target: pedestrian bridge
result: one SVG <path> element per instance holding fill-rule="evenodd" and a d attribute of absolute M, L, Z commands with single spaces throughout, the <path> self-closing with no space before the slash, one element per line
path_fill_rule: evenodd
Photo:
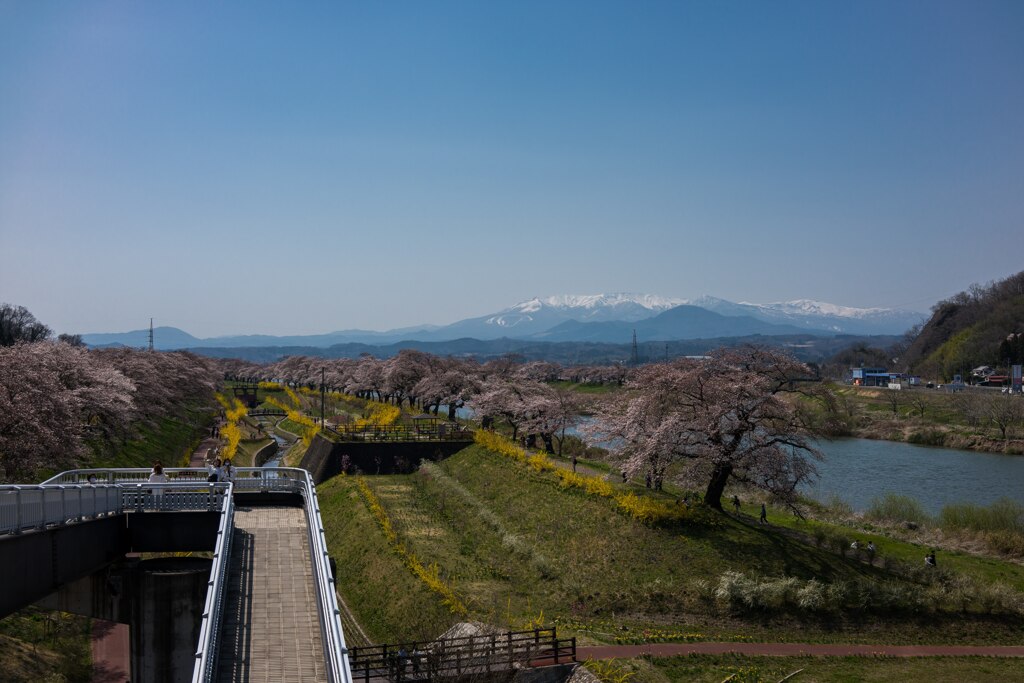
<path fill-rule="evenodd" d="M 132 622 L 132 680 L 184 680 L 180 664 L 161 664 L 152 653 L 142 653 L 143 641 L 171 628 L 160 617 L 159 605 L 189 596 L 161 594 L 159 589 L 135 589 L 137 605 L 127 610 L 131 616 L 120 618 L 125 588 L 110 576 L 110 567 L 130 553 L 211 553 L 208 576 L 200 576 L 201 613 L 193 608 L 199 624 L 184 631 L 199 634 L 193 646 L 187 645 L 192 683 L 216 681 L 314 681 L 350 683 L 350 666 L 315 487 L 306 470 L 289 468 L 237 468 L 233 483 L 207 483 L 205 469 L 165 468 L 169 484 L 148 483 L 149 469 L 95 469 L 64 472 L 38 485 L 0 487 L 0 617 L 49 596 L 63 605 L 88 603 L 81 614 Z"/>

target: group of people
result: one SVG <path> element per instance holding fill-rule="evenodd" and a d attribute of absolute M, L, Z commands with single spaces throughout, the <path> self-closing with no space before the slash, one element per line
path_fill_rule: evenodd
<path fill-rule="evenodd" d="M 864 548 L 868 553 L 869 557 L 873 557 L 877 549 L 873 541 L 869 541 Z M 856 539 L 851 543 L 850 547 L 852 550 L 857 551 L 861 549 L 861 543 Z"/>
<path fill-rule="evenodd" d="M 205 463 L 208 475 L 207 481 L 211 483 L 226 482 L 234 482 L 235 470 L 230 459 L 223 460 L 218 457 L 214 457 L 209 451 Z"/>

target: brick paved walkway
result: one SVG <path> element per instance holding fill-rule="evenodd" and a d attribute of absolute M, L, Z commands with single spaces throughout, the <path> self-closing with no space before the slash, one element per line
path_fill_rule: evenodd
<path fill-rule="evenodd" d="M 234 683 L 287 683 L 293 681 L 327 681 L 317 611 L 317 605 L 307 537 L 305 513 L 300 507 L 260 507 L 250 509 L 238 508 L 235 513 L 235 531 L 232 540 L 230 574 L 227 586 L 226 607 L 218 663 L 218 681 Z"/>

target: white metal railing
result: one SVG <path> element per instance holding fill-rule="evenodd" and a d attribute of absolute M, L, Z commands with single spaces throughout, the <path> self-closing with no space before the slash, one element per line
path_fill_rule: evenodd
<path fill-rule="evenodd" d="M 213 484 L 207 482 L 207 470 L 200 468 L 163 468 L 169 484 L 149 482 L 150 468 L 87 469 L 64 472 L 46 481 L 43 486 L 25 488 L 88 488 L 116 490 L 120 511 L 165 511 L 202 510 L 221 511 L 221 518 L 211 572 L 193 675 L 193 683 L 210 681 L 215 673 L 233 523 L 233 494 L 255 492 L 283 492 L 300 494 L 304 500 L 314 580 L 318 598 L 318 613 L 329 680 L 333 683 L 351 683 L 350 667 L 337 599 L 335 581 L 331 572 L 324 529 L 314 485 L 308 471 L 298 468 L 238 468 L 229 482 Z"/>
<path fill-rule="evenodd" d="M 315 489 L 310 476 L 305 470 L 300 470 L 304 476 L 304 493 L 311 553 L 313 561 L 314 577 L 316 582 L 322 635 L 325 649 L 325 656 L 329 679 L 333 683 L 352 683 L 350 664 L 341 621 L 341 614 L 337 601 L 335 578 L 331 571 L 324 530 Z"/>
<path fill-rule="evenodd" d="M 227 580 L 230 563 L 231 542 L 234 530 L 233 523 L 234 506 L 231 484 L 217 484 L 227 493 L 220 498 L 221 515 L 203 612 L 192 679 L 193 683 L 208 683 L 216 674 L 217 656 L 220 639 Z"/>
<path fill-rule="evenodd" d="M 0 534 L 16 534 L 28 530 L 67 524 L 114 514 L 119 514 L 123 511 L 122 492 L 120 487 L 111 485 L 63 485 L 53 486 L 31 485 L 0 485 Z"/>

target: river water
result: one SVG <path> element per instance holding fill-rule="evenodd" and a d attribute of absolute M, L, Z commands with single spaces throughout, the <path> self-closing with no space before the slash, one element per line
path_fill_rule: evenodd
<path fill-rule="evenodd" d="M 839 439 L 819 443 L 819 448 L 825 455 L 825 462 L 816 463 L 821 479 L 807 491 L 815 498 L 823 501 L 833 494 L 852 505 L 855 510 L 862 511 L 869 507 L 874 497 L 892 493 L 914 497 L 930 514 L 937 514 L 944 505 L 965 502 L 989 504 L 1003 496 L 1024 504 L 1024 456 L 1014 456 L 913 445 L 900 442 L 858 439 Z"/>
<path fill-rule="evenodd" d="M 873 498 L 892 493 L 914 497 L 929 514 L 938 514 L 944 505 L 966 502 L 987 505 L 1005 496 L 1024 505 L 1024 456 L 1012 456 L 973 451 L 921 446 L 899 442 L 848 438 L 819 442 L 818 447 L 825 455 L 825 460 L 816 464 L 820 476 L 816 484 L 806 489 L 809 495 L 823 502 L 834 494 L 859 511 L 867 510 Z M 458 417 L 471 418 L 471 411 L 461 407 Z M 568 434 L 578 435 L 577 429 L 567 429 Z M 583 418 L 580 424 L 588 422 L 592 418 Z"/>

